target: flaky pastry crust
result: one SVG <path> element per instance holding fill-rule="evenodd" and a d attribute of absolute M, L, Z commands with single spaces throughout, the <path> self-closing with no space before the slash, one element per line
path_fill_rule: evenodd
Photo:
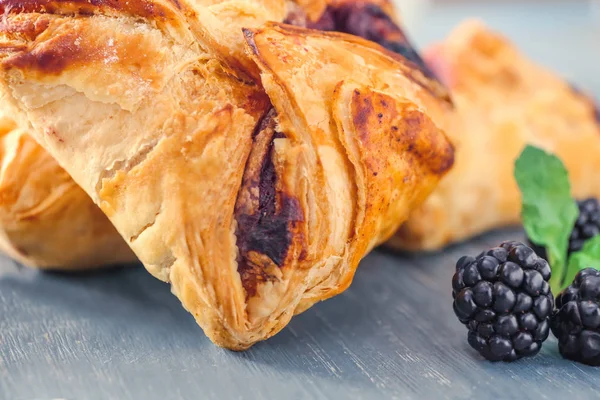
<path fill-rule="evenodd" d="M 295 314 L 346 289 L 361 258 L 374 246 L 386 240 L 453 164 L 453 149 L 442 129 L 449 106 L 437 93 L 438 86 L 410 62 L 373 43 L 349 35 L 321 32 L 267 21 L 283 21 L 284 2 L 229 1 L 225 2 L 145 1 L 56 2 L 33 0 L 25 3 L 13 1 L 13 8 L 5 7 L 0 39 L 0 84 L 9 101 L 40 144 L 53 155 L 105 213 L 151 274 L 170 283 L 173 291 L 215 344 L 240 351 L 279 332 Z M 218 24 L 226 17 L 229 24 Z"/>
<path fill-rule="evenodd" d="M 0 121 L 0 251 L 25 265 L 45 269 L 81 270 L 135 262 L 136 257 L 106 217 L 87 195 L 58 164 L 54 159 L 8 116 L 2 115 Z"/>
<path fill-rule="evenodd" d="M 5 152 L 12 157 L 4 168 L 10 173 L 4 175 L 5 204 L 3 217 L 5 234 L 1 247 L 5 253 L 28 266 L 51 269 L 82 270 L 115 264 L 134 262 L 136 258 L 99 210 L 94 210 L 91 202 L 68 176 L 24 131 L 16 129 L 13 121 L 6 116 L 3 120 L 4 134 L 15 128 L 15 133 L 7 136 L 6 143 L 13 146 Z M 286 4 L 286 20 L 293 24 L 325 30 L 345 32 L 368 38 L 401 52 L 422 67 L 424 65 L 396 23 L 398 18 L 390 2 L 386 0 L 372 0 L 368 2 L 351 0 L 334 0 L 330 1 L 298 1 L 296 5 L 289 1 Z M 26 156 L 18 153 L 30 151 L 36 149 Z M 47 168 L 38 168 L 38 163 L 43 163 Z M 28 190 L 22 190 L 21 185 L 26 185 Z M 69 195 L 73 192 L 79 192 L 77 196 Z M 35 172 L 29 170 L 35 167 Z M 13 140 L 17 136 L 21 139 Z"/>

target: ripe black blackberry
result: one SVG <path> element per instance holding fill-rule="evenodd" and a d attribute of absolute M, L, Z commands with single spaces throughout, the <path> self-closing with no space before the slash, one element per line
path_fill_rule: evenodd
<path fill-rule="evenodd" d="M 585 242 L 589 239 L 599 234 L 600 234 L 600 201 L 594 197 L 577 202 L 579 210 L 579 215 L 572 230 L 569 240 L 568 255 L 574 252 L 581 250 Z M 545 248 L 534 243 L 528 238 L 529 243 L 536 253 L 542 258 L 547 259 L 547 254 Z"/>
<path fill-rule="evenodd" d="M 468 327 L 468 343 L 487 359 L 494 361 L 513 361 L 522 357 L 532 356 L 538 353 L 549 334 L 549 318 L 552 312 L 554 300 L 548 283 L 551 273 L 548 263 L 527 246 L 518 242 L 506 242 L 497 247 L 489 250 L 476 257 L 463 257 L 456 263 L 456 272 L 453 278 L 453 309 L 460 321 Z"/>
<path fill-rule="evenodd" d="M 559 350 L 563 357 L 590 365 L 600 366 L 600 272 L 590 267 L 579 272 L 571 285 L 558 295 L 556 299 L 556 309 L 551 319 L 551 328 L 553 333 L 559 341 Z"/>

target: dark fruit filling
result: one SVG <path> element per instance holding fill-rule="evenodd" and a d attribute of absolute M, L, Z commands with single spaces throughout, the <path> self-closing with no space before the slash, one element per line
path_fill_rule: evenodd
<path fill-rule="evenodd" d="M 415 50 L 400 27 L 379 7 L 373 4 L 356 2 L 341 5 L 336 8 L 329 7 L 318 21 L 314 23 L 308 22 L 306 27 L 327 31 L 334 31 L 346 33 L 361 37 L 379 44 L 389 50 L 401 55 L 416 65 L 427 78 L 435 79 L 435 77 Z"/>
<path fill-rule="evenodd" d="M 346 2 L 348 3 L 328 7 L 317 21 L 313 22 L 308 19 L 303 9 L 298 6 L 292 6 L 289 11 L 285 22 L 294 25 L 324 31 L 332 31 L 350 34 L 363 38 L 378 44 L 392 52 L 401 56 L 403 61 L 412 65 L 417 73 L 409 73 L 409 78 L 416 82 L 436 97 L 442 100 L 452 107 L 452 102 L 448 90 L 437 78 L 427 66 L 415 50 L 402 30 L 385 11 L 376 5 L 365 2 Z"/>
<path fill-rule="evenodd" d="M 292 234 L 290 230 L 294 223 L 303 219 L 301 210 L 297 201 L 282 191 L 277 190 L 277 175 L 273 161 L 274 139 L 284 137 L 281 133 L 275 131 L 275 113 L 272 109 L 264 118 L 260 124 L 254 136 L 254 145 L 247 164 L 241 188 L 238 195 L 235 213 L 237 224 L 238 269 L 243 285 L 249 297 L 255 295 L 257 284 L 274 278 L 267 273 L 270 266 L 282 267 L 291 244 Z"/>

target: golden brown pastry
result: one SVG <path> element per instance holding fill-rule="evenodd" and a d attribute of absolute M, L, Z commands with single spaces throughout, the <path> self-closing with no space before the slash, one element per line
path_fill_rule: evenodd
<path fill-rule="evenodd" d="M 136 257 L 106 217 L 83 190 L 76 185 L 70 177 L 45 150 L 40 147 L 26 132 L 18 128 L 13 120 L 6 116 L 0 116 L 0 250 L 25 265 L 47 269 L 81 270 L 136 261 Z"/>
<path fill-rule="evenodd" d="M 7 136 L 6 143 L 16 145 L 5 153 L 12 157 L 5 167 L 10 167 L 10 174 L 5 174 L 0 187 L 7 195 L 0 198 L 0 206 L 3 210 L 0 229 L 4 229 L 4 235 L 0 240 L 0 250 L 27 266 L 49 269 L 81 270 L 137 261 L 136 257 L 101 212 L 93 209 L 93 203 L 47 153 L 21 130 L 17 130 L 13 121 L 4 116 L 2 122 L 7 134 L 14 128 L 15 132 Z M 407 39 L 393 21 L 395 17 L 392 5 L 386 0 L 372 0 L 368 2 L 341 0 L 334 0 L 329 2 L 310 1 L 306 2 L 298 1 L 304 8 L 292 7 L 292 3 L 288 2 L 286 19 L 293 19 L 292 14 L 296 14 L 295 24 L 326 30 L 346 31 L 376 41 L 393 50 L 404 49 L 404 55 L 410 57 L 409 52 L 419 57 L 407 43 L 403 45 L 398 43 Z M 419 67 L 423 68 L 424 64 L 418 59 Z M 46 168 L 37 168 L 38 164 L 43 164 Z M 27 185 L 27 190 L 22 190 L 21 185 Z M 20 151 L 26 151 L 28 155 L 21 155 Z M 310 23 L 311 15 L 316 19 Z M 16 136 L 21 139 L 17 140 L 10 139 Z"/>
<path fill-rule="evenodd" d="M 428 63 L 450 88 L 456 109 L 453 121 L 447 130 L 457 150 L 455 166 L 423 206 L 413 213 L 390 243 L 396 247 L 413 250 L 434 250 L 492 229 L 518 223 L 521 209 L 519 190 L 513 178 L 514 162 L 527 142 L 556 153 L 568 167 L 574 197 L 600 196 L 600 135 L 599 114 L 592 101 L 551 72 L 528 60 L 506 38 L 489 30 L 479 22 L 469 21 L 458 28 L 442 43 L 430 49 L 426 56 Z"/>
<path fill-rule="evenodd" d="M 440 128 L 446 118 L 448 103 L 435 94 L 441 89 L 410 62 L 373 43 L 352 36 L 293 27 L 264 21 L 284 19 L 280 3 L 248 1 L 204 2 L 199 1 L 55 2 L 38 0 L 25 2 L 5 1 L 0 40 L 0 83 L 7 99 L 44 148 L 58 160 L 107 215 L 146 267 L 155 277 L 171 283 L 172 290 L 214 343 L 233 349 L 244 349 L 279 332 L 295 314 L 348 288 L 360 259 L 372 248 L 388 238 L 413 208 L 427 196 L 452 164 L 453 148 Z M 226 16 L 229 24 L 216 24 Z"/>
<path fill-rule="evenodd" d="M 430 80 L 432 89 L 442 98 L 450 102 L 448 91 L 438 80 L 416 51 L 405 33 L 399 26 L 399 18 L 391 2 L 387 0 L 371 0 L 367 1 L 355 0 L 329 0 L 317 19 L 312 18 L 303 8 L 288 9 L 288 17 L 296 26 L 304 26 L 314 29 L 339 32 L 351 34 L 376 43 L 391 51 L 400 55 L 406 60 L 414 64 L 415 68 L 419 69 L 423 75 Z"/>
<path fill-rule="evenodd" d="M 6 116 L 0 116 L 3 173 L 0 177 L 0 251 L 25 265 L 45 269 L 77 271 L 134 262 L 138 259 L 106 217 L 87 195 L 70 177 L 49 154 L 21 129 L 17 129 L 15 121 Z M 226 19 L 231 12 L 243 21 L 232 4 L 213 4 L 210 9 L 218 10 L 221 19 Z M 220 23 L 206 15 L 206 24 L 220 25 L 213 31 L 224 35 L 228 33 Z M 48 6 L 52 14 L 54 5 L 49 2 L 39 2 L 39 7 Z M 236 51 L 243 52 L 243 42 L 238 39 Z M 277 12 L 277 7 L 272 7 L 272 13 Z M 259 2 L 254 7 L 263 7 Z M 37 34 L 33 31 L 23 34 Z"/>
<path fill-rule="evenodd" d="M 0 178 L 0 251 L 27 266 L 45 269 L 77 271 L 135 262 L 137 258 L 106 217 L 50 155 L 21 129 L 17 129 L 15 122 L 0 112 L 0 131 L 3 149 L 3 174 Z M 224 5 L 219 12 L 226 15 L 228 6 Z M 242 49 L 243 43 L 238 43 L 238 52 Z"/>

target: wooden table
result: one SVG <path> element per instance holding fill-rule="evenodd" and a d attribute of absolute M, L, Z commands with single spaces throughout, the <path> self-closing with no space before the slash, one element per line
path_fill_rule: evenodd
<path fill-rule="evenodd" d="M 465 328 L 454 317 L 451 307 L 451 279 L 456 259 L 465 254 L 477 254 L 480 250 L 499 244 L 502 240 L 523 238 L 518 229 L 489 234 L 438 254 L 406 256 L 377 250 L 364 260 L 350 289 L 341 295 L 301 314 L 279 335 L 241 354 L 213 347 L 169 290 L 168 286 L 150 277 L 140 266 L 80 276 L 41 273 L 18 266 L 7 259 L 0 259 L 0 399 L 136 400 L 171 399 L 365 399 L 370 398 L 423 399 L 469 398 L 486 399 L 590 399 L 600 397 L 600 370 L 561 359 L 555 339 L 548 339 L 538 357 L 509 364 L 484 362 L 467 344 Z M 509 30 L 535 57 L 562 71 L 576 82 L 600 90 L 599 32 L 581 11 L 541 7 L 555 16 L 555 22 L 526 21 L 536 16 L 532 8 L 514 12 L 510 25 L 508 14 L 481 7 L 478 12 L 495 26 Z M 433 25 L 415 28 L 418 43 L 428 41 L 439 31 L 446 31 L 470 10 L 441 11 L 430 16 Z M 529 34 L 520 37 L 524 25 L 529 27 Z"/>
<path fill-rule="evenodd" d="M 556 339 L 548 339 L 538 357 L 509 364 L 484 362 L 467 344 L 465 329 L 452 314 L 450 290 L 455 260 L 464 254 L 475 254 L 506 239 L 520 238 L 520 232 L 512 230 L 487 235 L 439 254 L 423 256 L 403 256 L 378 250 L 365 259 L 351 288 L 342 295 L 314 307 L 298 317 L 280 334 L 244 353 L 235 353 L 213 346 L 170 292 L 168 286 L 152 278 L 140 266 L 81 276 L 40 273 L 3 261 L 0 270 L 0 399 L 133 399 L 378 399 L 382 398 L 417 399 L 475 398 L 480 399 L 596 399 L 600 392 L 600 370 L 563 360 L 558 353 Z"/>

